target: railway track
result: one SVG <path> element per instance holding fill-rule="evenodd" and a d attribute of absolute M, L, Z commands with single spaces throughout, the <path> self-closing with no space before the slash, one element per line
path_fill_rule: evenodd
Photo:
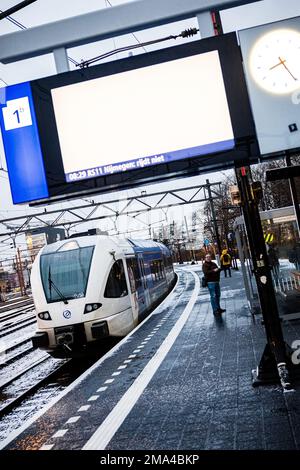
<path fill-rule="evenodd" d="M 33 369 L 37 366 L 41 364 L 43 362 L 49 359 L 49 355 L 46 353 L 40 358 L 39 358 L 35 361 L 34 361 L 28 366 L 17 372 L 13 375 L 7 379 L 3 381 L 0 380 L 0 390 L 2 390 L 14 382 L 22 376 Z M 0 404 L 0 408 L 1 410 L 1 406 Z"/>
<path fill-rule="evenodd" d="M 35 393 L 39 389 L 48 384 L 52 381 L 67 368 L 72 360 L 71 359 L 61 360 L 54 360 L 47 355 L 45 355 L 26 369 L 7 380 L 5 383 L 1 384 L 0 391 L 0 396 L 2 403 L 0 401 L 0 419 L 5 415 L 9 413 L 21 404 L 27 398 Z M 33 381 L 31 372 L 36 368 L 47 361 L 49 361 L 50 372 L 43 374 L 42 378 L 37 378 L 33 384 Z M 23 389 L 19 386 L 18 382 L 22 378 L 25 383 L 25 387 L 23 384 Z M 50 361 L 52 362 L 52 368 L 51 370 Z M 26 374 L 30 377 L 26 379 Z"/>
<path fill-rule="evenodd" d="M 90 357 L 86 357 L 79 359 L 66 359 L 62 360 L 54 359 L 48 356 L 49 360 L 40 357 L 39 365 L 36 363 L 31 369 L 40 369 L 40 372 L 32 374 L 36 380 L 34 381 L 31 375 L 30 368 L 27 372 L 20 370 L 19 378 L 13 376 L 9 381 L 2 378 L 4 387 L 0 388 L 0 442 L 4 439 L 12 432 L 21 426 L 25 421 L 30 419 L 50 401 L 52 400 L 92 365 L 97 360 L 116 344 L 115 340 L 108 343 Z"/>
<path fill-rule="evenodd" d="M 31 303 L 30 305 L 18 308 L 19 309 L 15 309 L 8 313 L 3 313 L 0 317 L 0 328 L 3 323 L 4 325 L 8 322 L 19 316 L 33 311 L 34 309 L 34 305 Z"/>
<path fill-rule="evenodd" d="M 13 333 L 36 323 L 36 319 L 35 314 L 33 314 L 26 317 L 28 318 L 22 319 L 12 325 L 8 325 L 2 328 L 0 328 L 0 339 Z"/>
<path fill-rule="evenodd" d="M 0 308 L 0 440 L 34 414 L 89 367 L 99 358 L 99 355 L 107 351 L 98 351 L 98 357 L 91 357 L 80 360 L 64 359 L 55 359 L 42 351 L 33 348 L 31 339 L 36 318 L 32 312 L 34 305 L 29 301 L 20 303 L 16 306 L 5 312 Z"/>
<path fill-rule="evenodd" d="M 1 350 L 0 351 L 0 370 L 5 367 L 15 362 L 34 350 L 31 339 L 32 333 L 28 339 L 28 337 L 16 343 L 13 343 L 9 346 Z"/>
<path fill-rule="evenodd" d="M 27 298 L 29 299 L 25 299 L 14 302 L 6 302 L 1 306 L 0 307 L 0 318 L 1 320 L 3 313 L 4 315 L 8 312 L 12 312 L 14 310 L 20 309 L 23 307 L 25 307 L 31 305 L 33 306 L 33 302 L 31 298 Z"/>
<path fill-rule="evenodd" d="M 28 313 L 20 320 L 10 322 L 0 325 L 0 370 L 16 361 L 33 350 L 32 342 L 31 339 L 34 333 L 34 329 L 33 326 L 36 322 L 34 314 Z M 22 334 L 20 330 L 24 330 Z"/>

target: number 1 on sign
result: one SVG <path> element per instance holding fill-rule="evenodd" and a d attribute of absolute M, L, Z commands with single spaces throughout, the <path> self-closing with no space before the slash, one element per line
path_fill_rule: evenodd
<path fill-rule="evenodd" d="M 33 125 L 32 124 L 32 120 L 29 100 L 27 96 L 19 98 L 12 100 L 8 100 L 5 107 L 2 108 L 2 112 L 3 116 L 5 130 L 7 131 Z"/>
<path fill-rule="evenodd" d="M 13 114 L 14 115 L 16 115 L 18 123 L 20 123 L 19 112 L 18 108 Z"/>

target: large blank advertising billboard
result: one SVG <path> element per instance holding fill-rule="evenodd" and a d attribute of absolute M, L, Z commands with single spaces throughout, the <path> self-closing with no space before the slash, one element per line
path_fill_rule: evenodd
<path fill-rule="evenodd" d="M 257 156 L 254 129 L 242 71 L 241 61 L 235 35 L 231 34 L 218 38 L 211 38 L 159 51 L 9 87 L 5 88 L 5 95 L 0 104 L 2 109 L 0 118 L 2 134 L 14 203 L 61 199 L 86 193 L 93 193 L 127 188 L 139 184 L 165 180 L 175 176 L 194 174 L 202 167 L 227 166 L 233 163 L 236 159 Z"/>
<path fill-rule="evenodd" d="M 207 53 L 100 78 L 58 88 L 52 90 L 52 97 L 63 163 L 67 181 L 71 181 L 125 171 L 175 160 L 234 148 L 234 137 L 218 51 L 212 51 Z M 188 114 L 188 121 L 183 117 Z"/>

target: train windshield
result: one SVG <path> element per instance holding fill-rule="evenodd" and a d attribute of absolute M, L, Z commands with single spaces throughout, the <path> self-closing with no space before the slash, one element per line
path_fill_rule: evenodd
<path fill-rule="evenodd" d="M 48 303 L 85 297 L 90 268 L 94 247 L 90 246 L 64 251 L 60 251 L 42 255 L 40 259 L 40 265 L 42 282 L 45 295 Z"/>

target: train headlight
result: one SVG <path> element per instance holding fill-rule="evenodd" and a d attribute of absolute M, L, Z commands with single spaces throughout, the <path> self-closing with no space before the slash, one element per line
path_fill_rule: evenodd
<path fill-rule="evenodd" d="M 89 313 L 100 308 L 103 305 L 100 303 L 95 303 L 91 304 L 86 304 L 85 307 L 84 313 Z"/>
<path fill-rule="evenodd" d="M 49 312 L 42 312 L 38 314 L 38 317 L 43 320 L 51 320 L 51 317 Z"/>

